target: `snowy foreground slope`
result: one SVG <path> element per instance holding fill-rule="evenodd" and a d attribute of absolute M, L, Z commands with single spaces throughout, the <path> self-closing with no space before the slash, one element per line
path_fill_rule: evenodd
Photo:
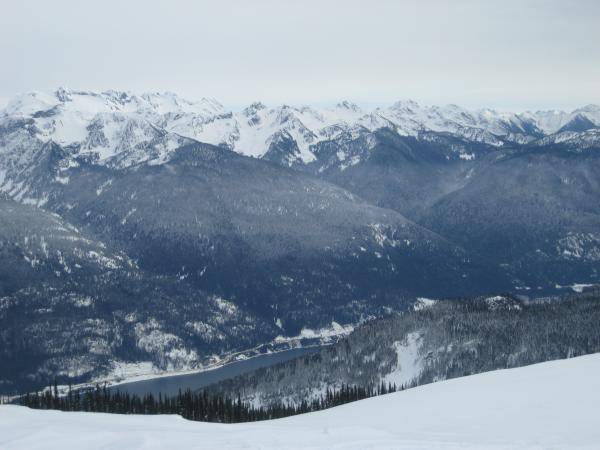
<path fill-rule="evenodd" d="M 0 406 L 0 449 L 131 448 L 281 449 L 285 448 L 424 449 L 600 449 L 600 353 L 577 358 L 546 363 L 515 369 L 492 372 L 428 385 L 389 395 L 353 403 L 325 411 L 273 421 L 248 424 L 227 425 L 189 422 L 174 416 L 126 416 L 86 413 L 65 413 L 54 411 L 36 411 L 14 406 Z"/>

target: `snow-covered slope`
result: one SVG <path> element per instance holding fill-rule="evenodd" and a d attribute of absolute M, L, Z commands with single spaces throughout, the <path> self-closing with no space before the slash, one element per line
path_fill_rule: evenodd
<path fill-rule="evenodd" d="M 175 149 L 185 143 L 185 138 L 227 147 L 247 156 L 264 157 L 286 165 L 311 163 L 316 158 L 313 145 L 348 135 L 356 136 L 389 127 L 401 136 L 418 136 L 425 132 L 446 133 L 471 141 L 497 147 L 510 143 L 524 144 L 557 132 L 583 132 L 600 126 L 600 106 L 589 105 L 569 113 L 562 111 L 542 111 L 519 114 L 488 109 L 468 110 L 455 105 L 440 106 L 425 106 L 412 101 L 400 101 L 389 107 L 365 110 L 346 100 L 331 107 L 287 106 L 267 107 L 261 103 L 254 103 L 239 112 L 229 111 L 213 99 L 190 101 L 171 93 L 154 93 L 138 95 L 115 91 L 95 92 L 60 89 L 51 94 L 27 93 L 13 98 L 0 114 L 0 169 L 13 161 L 24 140 L 51 141 L 69 149 L 73 155 L 85 155 L 101 164 L 124 167 L 145 161 L 164 162 Z M 14 134 L 27 130 L 26 135 Z"/>
<path fill-rule="evenodd" d="M 486 373 L 428 385 L 319 412 L 279 420 L 256 423 L 231 425 L 188 422 L 177 416 L 126 416 L 86 413 L 66 413 L 54 411 L 36 411 L 14 406 L 0 406 L 0 449 L 62 449 L 66 448 L 139 449 L 185 448 L 210 449 L 323 449 L 340 448 L 363 449 L 561 449 L 597 449 L 600 442 L 600 419 L 598 415 L 600 400 L 600 353 L 577 358 L 546 363 L 521 368 Z"/>
<path fill-rule="evenodd" d="M 102 93 L 71 91 L 61 88 L 52 94 L 30 93 L 15 97 L 0 115 L 0 150 L 4 167 L 13 150 L 25 141 L 53 142 L 70 150 L 73 154 L 87 155 L 101 163 L 113 162 L 118 165 L 125 166 L 149 160 L 157 160 L 190 141 L 176 134 L 170 133 L 164 128 L 165 123 L 183 114 L 193 115 L 197 120 L 210 118 L 222 111 L 222 106 L 213 100 L 204 99 L 198 102 L 189 102 L 171 93 L 134 95 L 122 92 L 108 91 Z M 19 138 L 17 132 L 24 130 L 28 133 Z"/>
<path fill-rule="evenodd" d="M 520 114 L 489 109 L 469 110 L 456 105 L 438 106 L 426 106 L 410 100 L 396 102 L 391 106 L 367 111 L 348 101 L 341 102 L 332 107 L 323 108 L 282 106 L 269 108 L 260 103 L 255 103 L 242 111 L 219 115 L 210 120 L 199 121 L 188 115 L 181 116 L 176 124 L 168 123 L 167 128 L 182 135 L 213 144 L 224 144 L 244 155 L 260 157 L 266 154 L 273 140 L 285 136 L 294 140 L 298 148 L 297 160 L 307 164 L 315 159 L 312 146 L 319 142 L 335 139 L 348 134 L 356 136 L 382 128 L 390 128 L 402 136 L 418 136 L 424 132 L 448 133 L 472 141 L 499 147 L 508 142 L 523 143 L 531 142 L 547 134 L 569 130 L 569 124 L 581 131 L 600 125 L 600 107 L 592 105 L 570 112 L 555 112 L 556 117 L 547 112 L 526 113 Z"/>
<path fill-rule="evenodd" d="M 582 152 L 591 148 L 600 146 L 600 128 L 595 128 L 582 131 L 563 131 L 550 135 L 538 140 L 536 144 L 540 146 L 553 145 L 559 148 L 566 148 L 573 151 Z"/>
<path fill-rule="evenodd" d="M 526 112 L 521 115 L 525 120 L 532 120 L 540 130 L 547 134 L 555 133 L 561 131 L 567 131 L 568 129 L 577 125 L 579 129 L 570 131 L 584 131 L 581 125 L 593 126 L 599 127 L 600 123 L 600 106 L 591 104 L 576 109 L 571 112 L 567 112 L 559 110 L 553 110 L 530 112 Z"/>

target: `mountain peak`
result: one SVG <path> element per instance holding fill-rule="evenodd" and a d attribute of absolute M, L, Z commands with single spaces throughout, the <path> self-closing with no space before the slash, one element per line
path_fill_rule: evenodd
<path fill-rule="evenodd" d="M 408 112 L 412 111 L 416 109 L 420 109 L 421 105 L 415 101 L 410 99 L 405 99 L 407 100 L 399 100 L 394 103 L 391 108 L 397 110 L 402 110 Z"/>
<path fill-rule="evenodd" d="M 336 104 L 336 107 L 340 109 L 350 110 L 351 111 L 358 112 L 360 111 L 360 107 L 356 104 L 347 100 L 342 100 Z"/>
<path fill-rule="evenodd" d="M 71 100 L 71 92 L 68 88 L 61 86 L 55 91 L 55 95 L 58 100 L 62 102 L 66 102 Z"/>
<path fill-rule="evenodd" d="M 573 111 L 573 114 L 582 113 L 587 113 L 596 115 L 600 115 L 600 105 L 592 104 L 588 104 L 584 106 Z"/>
<path fill-rule="evenodd" d="M 263 103 L 259 101 L 255 101 L 248 106 L 242 111 L 245 116 L 250 117 L 256 115 L 258 111 L 260 111 L 266 109 L 266 107 Z"/>
<path fill-rule="evenodd" d="M 578 113 L 568 122 L 561 127 L 557 132 L 558 133 L 567 131 L 576 132 L 582 132 L 599 127 L 585 115 L 581 113 Z"/>
<path fill-rule="evenodd" d="M 246 156 L 263 157 L 269 148 L 270 138 L 283 130 L 287 131 L 295 141 L 304 161 L 314 160 L 313 148 L 322 141 L 334 139 L 344 130 L 360 129 L 370 133 L 382 128 L 389 128 L 404 136 L 419 136 L 423 131 L 452 134 L 461 138 L 498 147 L 506 141 L 525 143 L 560 131 L 580 132 L 600 126 L 600 107 L 588 104 L 572 113 L 550 111 L 518 114 L 490 109 L 469 110 L 454 104 L 443 106 L 424 106 L 411 99 L 399 100 L 391 106 L 365 111 L 351 101 L 341 100 L 332 107 L 292 106 L 284 104 L 269 108 L 257 100 L 239 112 L 228 111 L 213 98 L 190 100 L 173 92 L 150 92 L 139 94 L 116 90 L 108 90 L 101 92 L 73 90 L 63 86 L 50 94 L 32 93 L 17 96 L 3 109 L 3 117 L 10 116 L 35 120 L 36 137 L 44 142 L 51 140 L 62 145 L 89 148 L 94 141 L 93 148 L 105 155 L 116 155 L 122 148 L 149 143 L 154 137 L 157 130 L 216 145 L 223 145 Z M 145 158 L 143 150 L 136 150 L 135 154 Z M 161 145 L 178 141 L 173 139 L 164 141 Z"/>

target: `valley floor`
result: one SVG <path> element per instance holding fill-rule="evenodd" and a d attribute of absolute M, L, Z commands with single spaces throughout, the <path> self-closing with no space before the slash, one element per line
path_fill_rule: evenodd
<path fill-rule="evenodd" d="M 176 416 L 126 416 L 86 413 L 66 413 L 55 411 L 37 411 L 15 406 L 0 406 L 0 449 L 129 449 L 195 448 L 200 449 L 328 449 L 339 448 L 362 449 L 573 449 L 600 449 L 600 353 L 582 357 L 540 364 L 517 369 L 498 371 L 436 383 L 384 396 L 368 399 L 328 410 L 274 421 L 231 425 L 190 422 Z"/>

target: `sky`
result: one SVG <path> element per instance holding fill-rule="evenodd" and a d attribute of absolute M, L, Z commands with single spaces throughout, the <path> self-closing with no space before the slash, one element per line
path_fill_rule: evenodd
<path fill-rule="evenodd" d="M 600 0 L 447 0 L 441 1 L 357 0 L 240 0 L 198 1 L 106 0 L 93 2 L 60 0 L 0 0 L 0 64 L 0 104 L 19 92 L 52 91 L 60 86 L 85 90 L 172 91 L 189 98 L 213 97 L 232 109 L 259 100 L 267 104 L 326 104 L 345 99 L 365 105 L 388 104 L 400 99 L 411 99 L 428 104 L 454 103 L 468 107 L 491 107 L 507 110 L 570 108 L 600 101 Z"/>

